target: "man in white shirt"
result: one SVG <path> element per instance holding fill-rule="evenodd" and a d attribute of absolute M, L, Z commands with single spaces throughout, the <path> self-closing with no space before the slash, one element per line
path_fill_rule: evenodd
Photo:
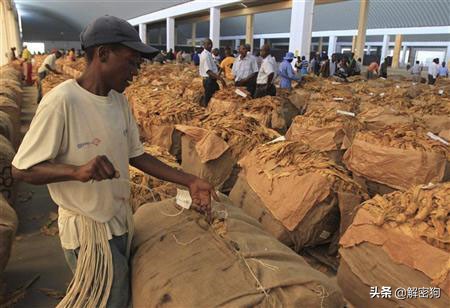
<path fill-rule="evenodd" d="M 276 96 L 276 89 L 273 83 L 274 78 L 275 80 L 276 64 L 275 60 L 270 54 L 270 46 L 267 44 L 265 44 L 261 47 L 260 54 L 263 59 L 257 78 L 257 86 L 255 96 L 255 98 L 262 97 L 267 95 Z"/>
<path fill-rule="evenodd" d="M 235 61 L 233 65 L 232 71 L 235 78 L 235 86 L 245 86 L 252 96 L 253 97 L 255 93 L 256 87 L 256 81 L 258 70 L 257 64 L 255 58 L 248 56 L 247 52 L 247 48 L 242 44 L 239 51 L 240 55 Z"/>
<path fill-rule="evenodd" d="M 433 85 L 435 84 L 436 79 L 438 75 L 439 69 L 439 59 L 437 58 L 435 58 L 428 68 L 428 84 Z"/>
<path fill-rule="evenodd" d="M 220 80 L 224 88 L 225 86 L 225 81 L 219 76 L 218 72 L 218 68 L 211 53 L 212 47 L 213 47 L 212 40 L 208 38 L 205 40 L 203 45 L 204 49 L 200 55 L 199 74 L 203 79 L 204 95 L 203 106 L 206 107 L 214 93 L 219 89 L 219 85 L 217 84 L 217 80 Z"/>
<path fill-rule="evenodd" d="M 56 67 L 56 60 L 60 58 L 62 55 L 60 51 L 55 51 L 46 57 L 41 65 L 38 70 L 38 83 L 37 81 L 38 89 L 38 101 L 39 103 L 42 97 L 42 80 L 51 72 L 55 74 L 63 74 L 57 70 Z"/>
<path fill-rule="evenodd" d="M 111 16 L 103 16 L 94 21 L 80 34 L 81 42 L 86 54 L 87 66 L 80 78 L 65 81 L 53 89 L 43 98 L 29 129 L 12 163 L 12 172 L 15 179 L 36 185 L 47 184 L 52 198 L 59 207 L 58 225 L 61 242 L 67 262 L 74 273 L 74 278 L 59 307 L 128 307 L 130 296 L 129 249 L 133 227 L 133 221 L 129 201 L 130 192 L 128 168 L 129 164 L 155 177 L 182 185 L 187 187 L 198 210 L 209 213 L 211 195 L 215 196 L 214 189 L 210 184 L 196 177 L 174 169 L 145 153 L 139 138 L 138 129 L 126 98 L 122 93 L 137 74 L 142 55 L 147 56 L 158 51 L 141 42 L 138 33 L 127 21 Z"/>
<path fill-rule="evenodd" d="M 411 69 L 412 78 L 413 82 L 420 82 L 421 77 L 421 73 L 423 69 L 423 68 L 419 61 L 416 61 L 412 68 Z"/>

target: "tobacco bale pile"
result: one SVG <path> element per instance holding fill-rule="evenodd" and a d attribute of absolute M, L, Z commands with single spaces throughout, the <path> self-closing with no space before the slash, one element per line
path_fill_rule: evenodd
<path fill-rule="evenodd" d="M 396 192 L 383 196 L 378 196 L 364 203 L 357 213 L 352 225 L 348 229 L 340 241 L 341 262 L 338 273 L 338 282 L 346 298 L 356 307 L 390 307 L 394 306 L 421 307 L 450 307 L 450 301 L 450 222 L 448 213 L 450 212 L 450 182 L 432 185 L 422 186 L 415 186 L 404 192 Z M 432 299 L 428 296 L 402 300 L 395 299 L 394 292 L 396 288 L 424 288 L 437 287 L 441 288 L 440 297 Z M 392 286 L 393 295 L 389 300 L 378 298 L 368 300 L 371 286 Z"/>
<path fill-rule="evenodd" d="M 191 102 L 196 105 L 200 105 L 204 94 L 203 79 L 199 77 L 193 79 L 191 83 L 186 87 L 183 93 L 183 98 L 190 102 Z"/>
<path fill-rule="evenodd" d="M 413 125 L 407 125 L 403 126 L 388 126 L 378 130 L 372 131 L 364 131 L 357 133 L 351 146 L 344 155 L 343 160 L 348 169 L 358 176 L 360 176 L 367 180 L 386 185 L 392 188 L 403 190 L 407 189 L 414 185 L 440 182 L 444 178 L 446 162 L 449 148 L 441 142 L 432 140 L 426 135 L 427 130 L 421 127 Z M 368 187 L 371 194 L 378 193 L 378 191 L 373 191 Z"/>
<path fill-rule="evenodd" d="M 344 150 L 350 146 L 355 135 L 363 126 L 355 117 L 338 113 L 338 109 L 322 107 L 309 111 L 304 115 L 295 117 L 293 122 L 286 134 L 286 140 L 306 142 L 312 149 L 324 152 L 336 161 L 340 162 Z"/>
<path fill-rule="evenodd" d="M 85 70 L 87 63 L 85 58 L 77 58 L 76 61 L 72 61 L 68 59 L 65 60 L 63 65 L 62 70 L 65 74 L 70 76 L 73 78 L 78 78 L 82 73 Z"/>
<path fill-rule="evenodd" d="M 145 173 L 136 168 L 129 166 L 129 172 L 131 189 L 130 202 L 134 212 L 143 204 L 149 202 L 161 201 L 162 200 L 176 196 L 176 186 L 177 185 L 160 180 Z M 166 164 L 174 168 L 181 169 L 181 167 L 172 155 L 158 146 L 152 145 L 144 144 L 144 151 Z"/>
<path fill-rule="evenodd" d="M 279 137 L 278 133 L 261 125 L 256 119 L 233 113 L 224 114 L 211 113 L 207 115 L 194 123 L 194 126 L 176 125 L 176 129 L 183 133 L 182 140 L 182 168 L 186 171 L 207 180 L 216 187 L 220 187 L 230 176 L 232 171 L 238 160 L 244 156 L 255 147 L 260 144 L 267 142 Z M 231 182 L 227 185 L 230 189 L 234 183 L 235 179 L 230 179 Z"/>
<path fill-rule="evenodd" d="M 131 267 L 132 275 L 132 301 L 134 307 L 154 307 L 162 305 L 172 307 L 300 307 L 343 307 L 343 300 L 336 285 L 323 274 L 313 269 L 298 255 L 265 232 L 257 221 L 230 204 L 223 195 L 220 202 L 212 202 L 213 223 L 209 225 L 203 216 L 191 210 L 180 211 L 173 199 L 141 206 L 134 216 L 135 221 L 134 250 Z"/>
<path fill-rule="evenodd" d="M 9 115 L 6 113 L 2 111 L 0 111 L 0 135 L 4 136 L 7 139 L 12 143 L 14 143 L 15 135 L 14 127 Z"/>
<path fill-rule="evenodd" d="M 244 88 L 231 86 L 222 89 L 216 92 L 215 92 L 208 105 L 207 110 L 208 112 L 219 113 L 235 112 L 251 99 L 251 94 Z M 244 95 L 243 97 L 235 92 L 238 88 Z"/>
<path fill-rule="evenodd" d="M 410 112 L 405 109 L 398 110 L 393 107 L 387 106 L 378 106 L 374 105 L 373 107 L 369 108 L 362 112 L 357 115 L 358 120 L 364 124 L 364 128 L 370 130 L 382 129 L 386 126 L 412 124 L 415 120 L 414 116 Z"/>
<path fill-rule="evenodd" d="M 292 246 L 296 252 L 304 248 L 330 242 L 334 236 L 339 237 L 339 233 L 343 233 L 349 224 L 358 205 L 367 197 L 345 169 L 320 152 L 313 150 L 305 143 L 287 141 L 261 145 L 256 148 L 239 162 L 242 169 L 237 182 L 230 194 L 231 199 L 235 205 L 241 207 L 246 213 L 260 221 L 264 229 L 288 246 Z"/>
<path fill-rule="evenodd" d="M 10 204 L 14 204 L 16 194 L 15 183 L 12 176 L 11 169 L 12 169 L 11 164 L 13 159 L 16 154 L 9 140 L 4 137 L 5 136 L 0 136 L 0 191 Z"/>
<path fill-rule="evenodd" d="M 15 149 L 18 146 L 20 129 L 20 114 L 22 102 L 22 92 L 23 94 L 21 83 L 21 67 L 19 66 L 18 70 L 11 65 L 7 65 L 0 67 L 0 111 L 2 115 L 0 118 L 0 125 L 2 128 L 2 135 L 6 137 L 12 144 Z"/>
<path fill-rule="evenodd" d="M 61 83 L 69 79 L 71 79 L 71 76 L 63 74 L 55 74 L 50 72 L 41 82 L 42 86 L 42 94 L 45 95 L 55 87 Z"/>
<path fill-rule="evenodd" d="M 21 123 L 20 120 L 20 116 L 21 110 L 19 106 L 10 98 L 4 95 L 0 95 L 0 112 L 5 113 L 8 117 L 12 125 L 12 135 L 10 140 L 14 148 L 18 147 L 20 128 Z"/>
<path fill-rule="evenodd" d="M 18 225 L 18 219 L 16 214 L 14 210 L 8 203 L 1 193 L 0 196 L 0 284 L 2 281 L 2 275 L 5 268 L 8 262 L 10 256 L 12 245 L 14 240 Z"/>
<path fill-rule="evenodd" d="M 273 129 L 282 134 L 284 134 L 290 126 L 294 117 L 299 113 L 297 108 L 287 99 L 274 96 L 266 96 L 263 97 L 246 101 L 240 109 L 245 116 L 252 117 L 259 121 L 263 125 L 269 128 Z"/>
<path fill-rule="evenodd" d="M 428 93 L 421 96 L 411 102 L 412 106 L 408 109 L 414 113 L 417 122 L 422 123 L 432 132 L 438 134 L 443 130 L 450 129 L 450 98 L 439 95 L 435 93 Z"/>
<path fill-rule="evenodd" d="M 193 80 L 198 75 L 192 67 L 187 67 L 179 65 L 172 65 L 143 65 L 138 76 L 125 92 L 144 139 L 150 143 L 160 146 L 175 155 L 179 155 L 179 138 L 174 131 L 174 125 L 179 124 L 188 124 L 194 119 L 204 114 L 204 108 L 200 107 L 192 95 L 188 93 L 183 97 L 186 89 L 194 82 Z"/>

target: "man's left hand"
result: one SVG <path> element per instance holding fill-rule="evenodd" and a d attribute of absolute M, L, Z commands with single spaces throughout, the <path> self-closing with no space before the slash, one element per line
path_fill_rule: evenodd
<path fill-rule="evenodd" d="M 194 209 L 203 214 L 206 214 L 209 222 L 211 219 L 211 197 L 218 201 L 220 201 L 212 185 L 206 181 L 201 179 L 195 176 L 188 186 L 189 191 L 192 199 Z"/>

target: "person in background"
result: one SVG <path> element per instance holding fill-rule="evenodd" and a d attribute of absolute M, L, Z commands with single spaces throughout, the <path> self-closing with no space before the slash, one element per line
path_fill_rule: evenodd
<path fill-rule="evenodd" d="M 376 78 L 377 75 L 378 77 L 379 66 L 378 61 L 374 61 L 370 63 L 367 70 L 367 79 L 372 79 Z"/>
<path fill-rule="evenodd" d="M 200 58 L 199 51 L 196 49 L 194 49 L 194 51 L 192 55 L 192 62 L 193 62 L 195 66 L 199 66 L 200 62 Z"/>
<path fill-rule="evenodd" d="M 355 64 L 354 75 L 361 75 L 362 67 L 362 59 L 360 58 L 358 58 Z"/>
<path fill-rule="evenodd" d="M 9 52 L 6 54 L 8 61 L 8 63 L 10 63 L 16 60 L 17 59 L 16 57 L 15 50 L 16 52 L 16 47 L 11 47 Z"/>
<path fill-rule="evenodd" d="M 233 50 L 233 52 L 232 53 L 234 58 L 237 58 L 239 54 L 237 50 Z"/>
<path fill-rule="evenodd" d="M 336 72 L 335 71 L 335 76 L 337 76 L 342 79 L 347 80 L 348 74 L 348 69 L 347 62 L 348 64 L 348 59 L 345 55 L 338 64 Z"/>
<path fill-rule="evenodd" d="M 388 58 L 386 57 L 380 67 L 380 77 L 385 78 L 387 78 L 388 62 Z"/>
<path fill-rule="evenodd" d="M 295 81 L 300 82 L 301 78 L 295 75 L 291 64 L 294 58 L 294 54 L 291 52 L 287 52 L 282 62 L 279 67 L 278 74 L 280 77 L 280 88 L 285 89 L 289 89 L 290 91 L 292 87 L 290 82 Z"/>
<path fill-rule="evenodd" d="M 220 66 L 221 61 L 220 52 L 218 48 L 214 48 L 211 53 L 214 61 L 219 68 Z"/>
<path fill-rule="evenodd" d="M 191 63 L 191 54 L 187 52 L 184 52 L 183 50 L 183 62 L 186 63 Z"/>
<path fill-rule="evenodd" d="M 76 61 L 75 53 L 75 49 L 73 48 L 72 47 L 69 51 L 68 56 L 68 60 L 72 61 Z"/>
<path fill-rule="evenodd" d="M 217 84 L 217 80 L 220 80 L 224 88 L 226 86 L 225 81 L 219 76 L 218 72 L 218 68 L 212 56 L 211 52 L 213 45 L 212 40 L 209 38 L 205 40 L 203 45 L 204 49 L 200 55 L 199 74 L 203 78 L 204 96 L 203 107 L 207 107 L 208 104 L 211 98 L 216 91 L 219 90 L 219 85 Z"/>
<path fill-rule="evenodd" d="M 181 50 L 177 52 L 176 57 L 176 63 L 179 64 L 183 63 L 183 53 L 185 53 Z"/>
<path fill-rule="evenodd" d="M 26 85 L 32 85 L 32 67 L 31 60 L 32 56 L 26 45 L 24 46 L 23 47 L 22 53 L 23 69 L 23 73 Z"/>
<path fill-rule="evenodd" d="M 419 61 L 416 61 L 414 65 L 412 67 L 410 71 L 410 72 L 412 76 L 412 81 L 415 82 L 420 82 L 421 78 L 421 73 L 423 69 L 423 68 Z"/>
<path fill-rule="evenodd" d="M 308 69 L 309 63 L 305 56 L 302 56 L 301 59 L 301 66 L 300 71 L 302 76 L 308 74 Z"/>
<path fill-rule="evenodd" d="M 171 61 L 175 60 L 175 56 L 173 52 L 172 48 L 170 48 L 166 56 L 166 59 L 170 61 Z"/>
<path fill-rule="evenodd" d="M 440 78 L 448 78 L 448 68 L 446 67 L 446 63 L 447 62 L 443 61 L 441 67 L 440 65 L 438 73 L 439 77 Z"/>
<path fill-rule="evenodd" d="M 234 80 L 234 76 L 232 72 L 232 70 L 233 64 L 236 59 L 232 56 L 231 49 L 230 47 L 226 47 L 225 50 L 225 57 L 220 64 L 220 73 L 224 71 L 224 75 L 227 80 Z"/>
<path fill-rule="evenodd" d="M 354 54 L 353 52 L 350 54 L 350 58 L 348 60 L 348 74 L 349 76 L 353 76 L 355 74 L 356 66 L 356 62 L 357 62 L 355 58 L 354 59 Z"/>
<path fill-rule="evenodd" d="M 235 86 L 245 86 L 250 93 L 253 98 L 256 88 L 256 81 L 257 77 L 258 69 L 255 57 L 248 54 L 248 51 L 246 45 L 241 45 L 239 51 L 240 55 L 235 61 L 233 65 L 232 72 L 235 78 Z"/>
<path fill-rule="evenodd" d="M 329 59 L 327 55 L 324 55 L 320 65 L 320 76 L 324 78 L 328 78 L 330 75 L 330 63 Z"/>
<path fill-rule="evenodd" d="M 294 62 L 294 68 L 297 73 L 297 75 L 301 75 L 301 63 L 302 65 L 301 57 L 299 56 L 295 57 L 294 56 L 293 64 Z"/>
<path fill-rule="evenodd" d="M 152 61 L 155 63 L 160 63 L 161 65 L 165 63 L 166 62 L 166 58 L 162 50 L 154 57 L 153 57 Z"/>
<path fill-rule="evenodd" d="M 265 44 L 261 47 L 260 54 L 263 59 L 257 78 L 257 85 L 255 94 L 255 98 L 262 97 L 267 95 L 274 96 L 276 95 L 276 89 L 273 83 L 275 78 L 276 66 L 276 62 L 274 58 L 270 54 L 270 46 L 267 44 Z"/>
<path fill-rule="evenodd" d="M 437 58 L 435 58 L 428 68 L 428 84 L 433 85 L 434 85 L 439 73 L 439 59 Z"/>
<path fill-rule="evenodd" d="M 41 65 L 38 70 L 38 101 L 39 103 L 42 97 L 42 82 L 50 72 L 54 73 L 55 74 L 62 74 L 61 72 L 56 69 L 56 60 L 60 58 L 62 55 L 61 51 L 56 50 L 45 58 L 45 59 Z"/>

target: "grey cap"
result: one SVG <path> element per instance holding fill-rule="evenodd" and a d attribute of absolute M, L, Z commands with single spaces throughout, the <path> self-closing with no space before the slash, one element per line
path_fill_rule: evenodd
<path fill-rule="evenodd" d="M 94 20 L 81 32 L 80 37 L 81 44 L 83 49 L 86 48 L 99 45 L 108 44 L 119 43 L 139 52 L 145 56 L 149 56 L 159 52 L 158 50 L 142 42 L 136 29 L 129 23 L 127 21 L 113 16 L 105 15 Z"/>

